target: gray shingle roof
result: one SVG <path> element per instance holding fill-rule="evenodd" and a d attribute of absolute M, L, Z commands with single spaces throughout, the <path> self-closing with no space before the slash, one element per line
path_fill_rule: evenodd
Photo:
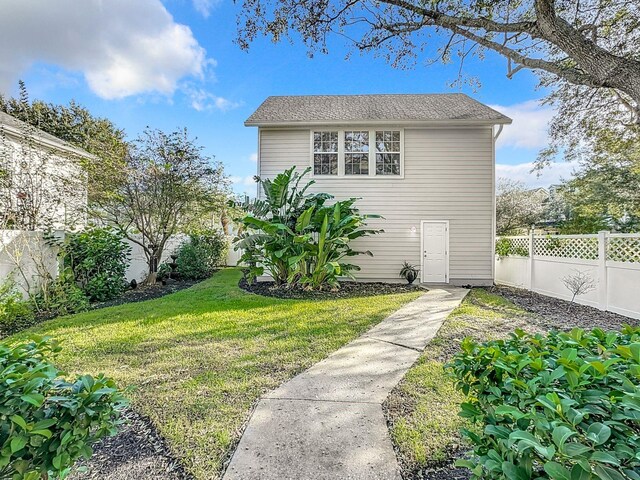
<path fill-rule="evenodd" d="M 251 126 L 283 125 L 313 123 L 372 122 L 437 123 L 441 122 L 502 124 L 511 123 L 511 119 L 464 94 L 391 94 L 369 95 L 323 95 L 301 96 L 269 96 L 246 121 L 244 125 Z"/>
<path fill-rule="evenodd" d="M 39 129 L 35 128 L 20 120 L 4 112 L 0 111 L 0 127 L 5 126 L 16 135 L 23 136 L 27 133 L 36 140 L 40 139 L 49 144 L 68 150 L 72 151 L 82 156 L 90 157 L 92 155 L 87 152 L 54 136 Z"/>

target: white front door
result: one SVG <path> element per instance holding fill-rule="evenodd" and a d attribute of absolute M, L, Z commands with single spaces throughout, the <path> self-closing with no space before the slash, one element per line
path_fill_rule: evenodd
<path fill-rule="evenodd" d="M 448 221 L 422 221 L 422 282 L 448 283 Z"/>

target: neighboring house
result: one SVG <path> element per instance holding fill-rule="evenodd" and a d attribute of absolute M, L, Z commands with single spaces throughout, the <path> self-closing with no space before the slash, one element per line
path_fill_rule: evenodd
<path fill-rule="evenodd" d="M 27 124 L 3 112 L 0 112 L 0 229 L 7 228 L 25 230 L 60 229 L 73 229 L 83 226 L 86 222 L 87 188 L 86 174 L 81 165 L 82 159 L 92 158 L 90 154 Z"/>
<path fill-rule="evenodd" d="M 422 282 L 491 285 L 494 279 L 495 171 L 495 141 L 503 125 L 511 123 L 511 119 L 463 94 L 417 94 L 411 95 L 289 96 L 270 97 L 247 119 L 245 126 L 258 126 L 258 175 L 268 179 L 294 165 L 300 170 L 312 167 L 313 190 L 332 194 L 338 199 L 361 197 L 358 206 L 362 212 L 380 214 L 385 218 L 369 221 L 372 227 L 384 229 L 384 233 L 357 240 L 357 248 L 371 250 L 375 257 L 359 256 L 352 261 L 363 267 L 357 278 L 364 281 L 396 281 L 404 260 L 420 265 Z"/>

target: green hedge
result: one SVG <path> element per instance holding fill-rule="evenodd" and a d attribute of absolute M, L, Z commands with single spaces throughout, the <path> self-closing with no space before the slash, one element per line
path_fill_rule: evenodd
<path fill-rule="evenodd" d="M 599 329 L 588 332 L 576 328 L 569 333 L 551 333 L 547 335 L 529 335 L 519 330 L 509 339 L 478 344 L 468 339 L 463 342 L 461 351 L 450 364 L 459 388 L 470 399 L 462 405 L 461 415 L 474 421 L 477 427 L 463 432 L 474 447 L 473 456 L 457 463 L 471 469 L 474 478 L 522 480 L 529 479 L 589 480 L 640 480 L 640 328 L 625 327 L 621 332 L 605 332 Z"/>

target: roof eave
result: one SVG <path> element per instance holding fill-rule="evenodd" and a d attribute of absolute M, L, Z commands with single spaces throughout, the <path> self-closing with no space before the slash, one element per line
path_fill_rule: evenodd
<path fill-rule="evenodd" d="M 64 143 L 56 142 L 36 134 L 31 135 L 27 135 L 19 129 L 7 124 L 0 124 L 0 128 L 6 133 L 14 138 L 19 140 L 25 138 L 25 136 L 29 136 L 33 140 L 41 145 L 52 149 L 90 159 L 96 159 L 96 156 L 84 150 L 76 148 Z"/>
<path fill-rule="evenodd" d="M 396 120 L 392 119 L 386 120 L 342 120 L 320 121 L 270 121 L 248 120 L 243 123 L 248 127 L 280 127 L 303 126 L 335 126 L 348 124 L 369 125 L 387 125 L 418 126 L 480 126 L 507 125 L 512 123 L 512 119 L 507 117 L 496 119 L 458 119 L 436 120 Z"/>

